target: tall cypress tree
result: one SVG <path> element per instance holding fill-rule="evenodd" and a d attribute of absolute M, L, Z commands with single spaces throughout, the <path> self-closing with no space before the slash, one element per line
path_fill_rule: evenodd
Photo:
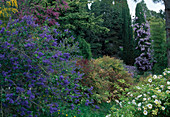
<path fill-rule="evenodd" d="M 134 46 L 133 31 L 131 25 L 131 17 L 129 9 L 127 2 L 127 0 L 123 0 L 121 1 L 122 13 L 122 32 L 123 48 L 123 54 L 122 58 L 126 64 L 131 65 L 133 65 L 135 60 L 134 53 Z"/>

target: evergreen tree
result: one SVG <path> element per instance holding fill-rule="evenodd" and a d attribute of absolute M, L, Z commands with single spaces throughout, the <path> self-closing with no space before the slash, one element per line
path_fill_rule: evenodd
<path fill-rule="evenodd" d="M 165 28 L 165 21 L 159 18 L 152 17 L 151 21 L 150 19 L 151 29 L 151 38 L 153 41 L 152 43 L 154 51 L 154 57 L 157 62 L 154 65 L 153 70 L 154 74 L 159 74 L 163 72 L 163 71 L 167 66 L 167 62 L 166 45 L 165 47 L 166 41 L 166 31 L 164 30 Z"/>
<path fill-rule="evenodd" d="M 79 41 L 79 44 L 83 44 L 79 46 L 81 46 L 82 52 L 83 53 L 85 54 L 86 51 L 86 55 L 82 55 L 86 58 L 91 58 L 92 56 L 91 52 L 91 48 L 88 48 L 87 42 L 91 44 L 90 41 L 94 39 L 91 36 L 91 34 L 96 35 L 94 34 L 102 33 L 106 31 L 107 33 L 108 29 L 105 27 L 100 26 L 100 24 L 103 20 L 102 21 L 101 16 L 97 17 L 94 16 L 94 14 L 89 14 L 91 13 L 87 12 L 87 2 L 84 0 L 80 0 L 82 1 L 77 0 L 71 1 L 73 0 L 67 0 L 67 2 L 69 7 L 70 8 L 66 10 L 68 11 L 62 11 L 60 12 L 60 16 L 58 21 L 61 26 L 60 25 L 60 29 L 68 29 L 72 31 L 74 36 L 76 36 L 76 41 Z M 82 46 L 85 45 L 87 46 Z M 90 50 L 85 50 L 88 49 Z M 79 40 L 80 39 L 82 40 Z M 84 39 L 86 40 L 83 40 Z M 83 43 L 84 42 L 86 43 Z"/>
<path fill-rule="evenodd" d="M 111 0 L 97 0 L 92 4 L 90 12 L 95 14 L 95 16 L 99 16 L 102 15 L 103 23 L 101 23 L 101 27 L 102 26 L 106 27 L 111 30 L 108 33 L 96 35 L 99 40 L 98 45 L 101 45 L 101 50 L 102 55 L 117 56 L 118 56 L 120 49 L 119 51 L 119 47 L 121 44 L 121 22 L 120 11 L 114 6 L 117 6 L 112 4 L 113 1 Z"/>
<path fill-rule="evenodd" d="M 134 46 L 133 31 L 131 25 L 131 17 L 129 9 L 127 2 L 127 0 L 122 0 L 121 4 L 122 8 L 122 32 L 123 48 L 123 54 L 122 58 L 126 64 L 131 65 L 133 65 L 135 60 L 134 53 Z"/>

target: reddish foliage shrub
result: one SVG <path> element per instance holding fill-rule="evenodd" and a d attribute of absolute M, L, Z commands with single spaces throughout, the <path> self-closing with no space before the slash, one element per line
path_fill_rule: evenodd
<path fill-rule="evenodd" d="M 63 10 L 67 10 L 69 7 L 66 1 L 64 0 L 38 0 L 40 1 L 35 0 L 29 1 L 31 0 L 24 1 L 26 0 L 18 0 L 19 9 L 18 9 L 19 11 L 20 12 L 16 13 L 17 17 L 21 18 L 20 19 L 25 15 L 34 15 L 32 16 L 37 19 L 36 20 L 35 22 L 39 24 L 40 25 L 41 25 L 45 22 L 47 17 L 50 19 L 49 24 L 47 25 L 51 26 L 56 24 L 57 23 L 56 21 L 59 17 L 61 11 Z"/>
<path fill-rule="evenodd" d="M 83 76 L 81 81 L 82 85 L 90 87 L 93 86 L 93 91 L 92 91 L 94 95 L 92 95 L 96 102 L 98 102 L 107 101 L 113 99 L 118 99 L 119 97 L 125 89 L 125 88 L 129 88 L 133 83 L 133 80 L 131 76 L 128 72 L 124 70 L 123 63 L 121 60 L 113 58 L 114 57 L 110 58 L 109 56 L 104 56 L 103 58 L 99 58 L 95 60 L 87 61 L 89 60 L 80 60 L 77 62 L 77 66 L 81 65 L 79 66 L 82 67 L 78 70 L 82 73 L 84 73 L 84 76 Z"/>

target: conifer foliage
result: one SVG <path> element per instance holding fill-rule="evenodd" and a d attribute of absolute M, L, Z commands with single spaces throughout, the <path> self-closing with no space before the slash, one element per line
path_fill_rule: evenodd
<path fill-rule="evenodd" d="M 165 21 L 159 18 L 157 18 L 153 17 L 150 21 L 151 27 L 151 39 L 154 40 L 152 43 L 154 51 L 154 57 L 157 62 L 154 65 L 153 70 L 154 74 L 159 74 L 164 71 L 162 70 L 165 69 L 167 66 L 167 59 L 166 55 L 167 57 L 166 50 L 166 33 L 164 29 L 165 29 Z"/>
<path fill-rule="evenodd" d="M 122 30 L 121 35 L 122 33 L 123 49 L 123 53 L 122 58 L 126 64 L 131 65 L 133 65 L 135 61 L 134 52 L 135 48 L 134 50 L 134 46 L 133 31 L 131 25 L 131 17 L 129 9 L 127 2 L 127 0 L 121 0 L 121 3 L 119 0 L 118 4 L 121 4 L 121 7 L 122 11 L 121 9 L 122 16 L 121 14 L 122 18 Z"/>

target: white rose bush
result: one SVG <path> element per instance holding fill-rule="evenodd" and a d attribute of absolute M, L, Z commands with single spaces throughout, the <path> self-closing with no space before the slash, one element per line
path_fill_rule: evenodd
<path fill-rule="evenodd" d="M 112 106 L 111 111 L 111 117 L 122 117 L 120 116 L 129 117 L 142 117 L 146 116 L 150 117 L 154 116 L 165 117 L 169 115 L 170 115 L 170 68 L 166 68 L 162 74 L 163 75 L 151 75 L 147 77 L 144 81 L 138 83 L 138 85 L 125 90 L 124 93 L 119 100 L 120 101 L 116 101 L 117 105 Z M 121 107 L 120 105 L 121 102 Z"/>

